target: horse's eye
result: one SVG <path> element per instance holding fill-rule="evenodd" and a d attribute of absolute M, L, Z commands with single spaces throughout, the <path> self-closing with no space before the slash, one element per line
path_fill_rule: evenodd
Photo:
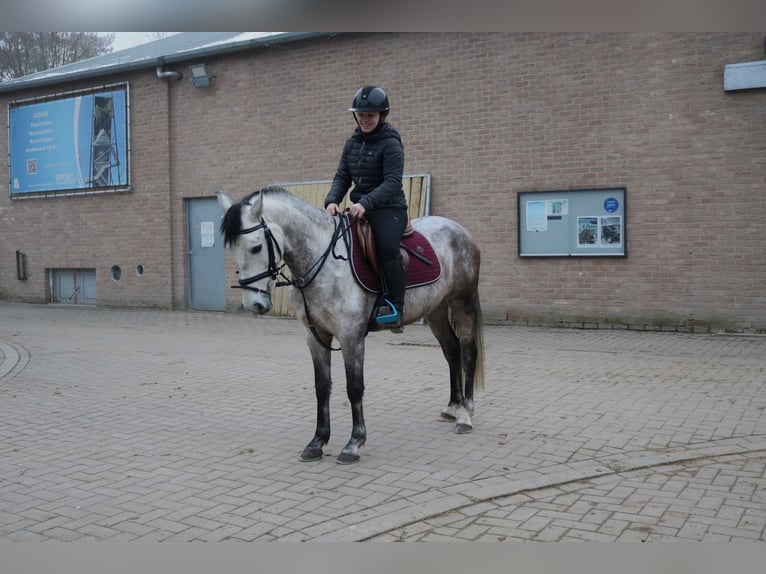
<path fill-rule="evenodd" d="M 262 249 L 262 244 L 260 244 L 255 246 L 251 249 L 251 253 L 253 254 L 256 254 L 260 252 Z"/>

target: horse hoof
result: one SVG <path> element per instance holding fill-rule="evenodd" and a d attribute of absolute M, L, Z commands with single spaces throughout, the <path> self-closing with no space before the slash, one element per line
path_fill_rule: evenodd
<path fill-rule="evenodd" d="M 343 465 L 356 463 L 360 460 L 360 456 L 357 454 L 346 452 L 341 452 L 337 458 L 336 461 L 337 464 L 343 464 Z"/>
<path fill-rule="evenodd" d="M 322 459 L 323 453 L 321 448 L 306 447 L 301 454 L 300 457 L 301 462 L 310 462 Z"/>
<path fill-rule="evenodd" d="M 471 433 L 473 429 L 472 425 L 462 423 L 458 423 L 456 426 L 455 430 L 456 434 L 466 434 Z"/>
<path fill-rule="evenodd" d="M 451 421 L 457 420 L 457 408 L 451 405 L 449 405 L 440 411 L 440 415 L 443 419 Z"/>

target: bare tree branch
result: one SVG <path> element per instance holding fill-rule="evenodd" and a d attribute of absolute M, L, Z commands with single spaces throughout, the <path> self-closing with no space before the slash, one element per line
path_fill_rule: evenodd
<path fill-rule="evenodd" d="M 0 81 L 21 77 L 30 74 L 111 52 L 114 39 L 114 33 L 102 35 L 94 32 L 0 32 Z"/>

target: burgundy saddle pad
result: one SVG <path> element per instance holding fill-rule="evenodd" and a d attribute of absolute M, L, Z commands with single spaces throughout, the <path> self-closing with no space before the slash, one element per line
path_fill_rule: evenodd
<path fill-rule="evenodd" d="M 429 284 L 436 281 L 441 276 L 441 265 L 435 252 L 426 238 L 416 230 L 412 235 L 404 238 L 400 244 L 409 257 L 409 263 L 406 273 L 406 288 L 413 288 Z M 358 237 L 356 220 L 352 218 L 350 222 L 352 241 L 350 263 L 354 277 L 361 286 L 372 293 L 380 293 L 380 278 L 363 253 Z"/>

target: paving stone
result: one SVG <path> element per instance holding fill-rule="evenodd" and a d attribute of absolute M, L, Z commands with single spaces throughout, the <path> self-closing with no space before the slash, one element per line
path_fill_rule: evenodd
<path fill-rule="evenodd" d="M 333 434 L 324 459 L 310 464 L 298 462 L 298 454 L 314 433 L 315 399 L 304 329 L 296 321 L 223 314 L 0 303 L 0 541 L 354 541 L 524 541 L 761 541 L 766 530 L 766 506 L 760 495 L 766 487 L 766 338 L 707 334 L 485 325 L 486 391 L 477 394 L 474 433 L 459 435 L 437 416 L 449 396 L 444 360 L 427 326 L 410 326 L 403 335 L 371 334 L 367 340 L 365 412 L 369 434 L 359 464 L 340 466 L 334 460 L 350 433 L 350 413 L 340 359 L 334 359 L 331 406 Z"/>

